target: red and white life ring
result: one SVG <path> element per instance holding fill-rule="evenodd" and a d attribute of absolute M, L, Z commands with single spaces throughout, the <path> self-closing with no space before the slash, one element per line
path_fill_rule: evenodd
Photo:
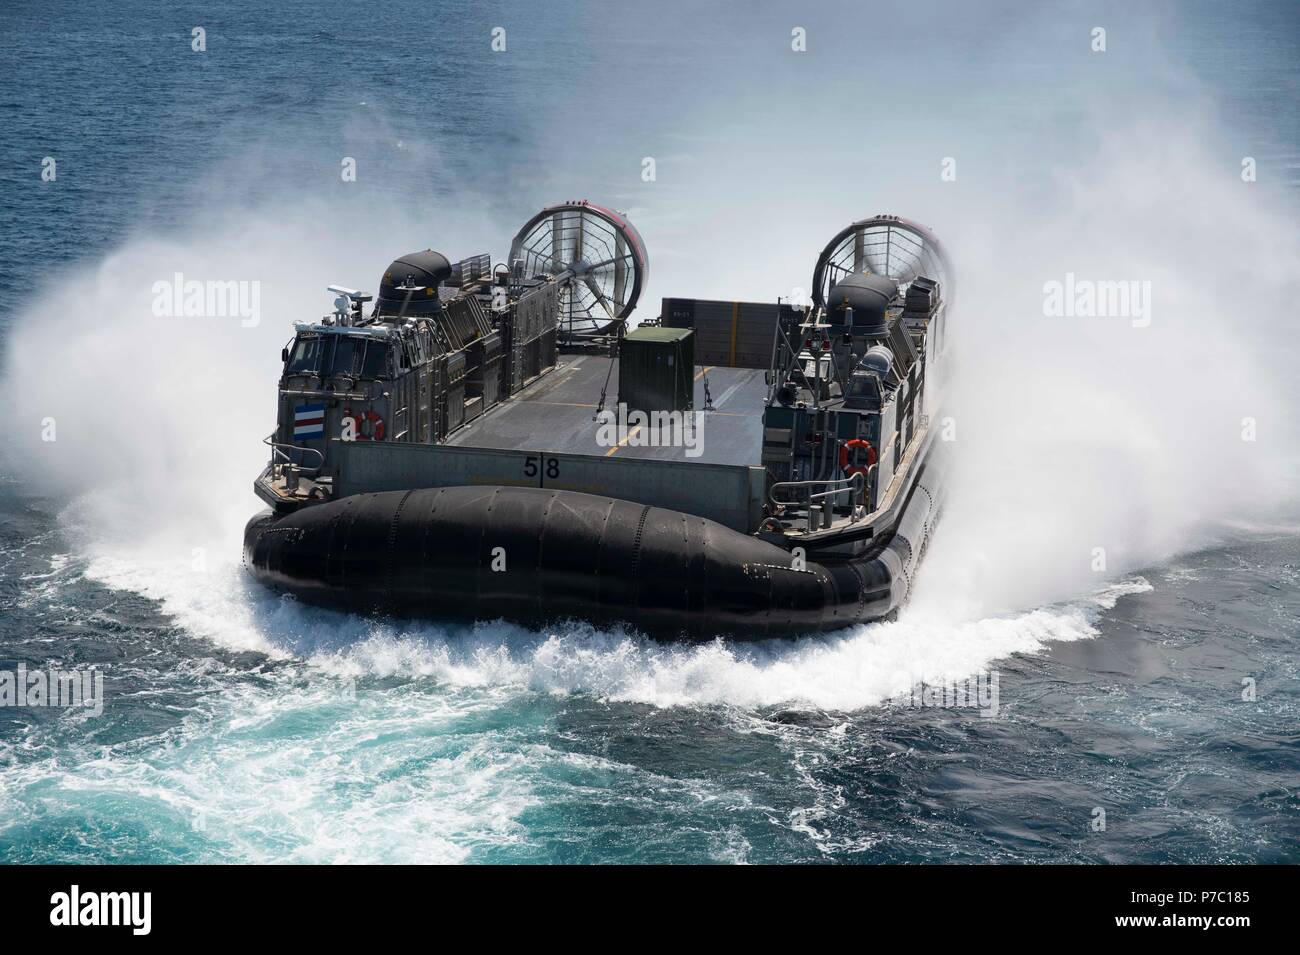
<path fill-rule="evenodd" d="M 840 468 L 847 476 L 851 477 L 856 474 L 866 475 L 871 467 L 875 465 L 878 459 L 876 449 L 865 440 L 855 438 L 848 441 L 841 447 L 839 458 Z M 851 449 L 866 449 L 866 465 L 851 463 Z"/>
<path fill-rule="evenodd" d="M 366 441 L 380 441 L 384 440 L 386 432 L 385 424 L 381 416 L 371 409 L 359 415 L 352 414 L 350 407 L 345 407 L 341 422 L 352 421 L 353 440 Z"/>

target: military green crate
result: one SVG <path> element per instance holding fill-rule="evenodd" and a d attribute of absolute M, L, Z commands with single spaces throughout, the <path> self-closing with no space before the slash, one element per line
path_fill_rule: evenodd
<path fill-rule="evenodd" d="M 652 327 L 635 329 L 622 340 L 619 353 L 619 402 L 627 405 L 629 411 L 687 411 L 693 409 L 695 366 L 695 346 L 693 330 Z"/>

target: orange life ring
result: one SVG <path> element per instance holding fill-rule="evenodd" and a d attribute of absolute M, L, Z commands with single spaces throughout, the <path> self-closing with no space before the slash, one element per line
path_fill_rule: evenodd
<path fill-rule="evenodd" d="M 841 447 L 839 458 L 840 468 L 850 477 L 856 474 L 861 474 L 865 476 L 871 467 L 876 464 L 878 458 L 876 450 L 867 441 L 855 438 L 848 441 Z M 850 450 L 854 448 L 865 448 L 867 460 L 865 465 L 850 464 Z"/>
<path fill-rule="evenodd" d="M 372 410 L 367 410 L 364 414 L 354 415 L 349 407 L 345 407 L 341 422 L 352 421 L 353 440 L 366 441 L 380 441 L 384 440 L 386 432 L 385 424 L 381 416 Z M 363 425 L 369 425 L 369 435 L 364 429 Z"/>

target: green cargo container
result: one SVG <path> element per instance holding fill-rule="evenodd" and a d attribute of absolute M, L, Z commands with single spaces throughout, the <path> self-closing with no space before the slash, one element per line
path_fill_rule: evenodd
<path fill-rule="evenodd" d="M 619 353 L 619 402 L 627 405 L 629 411 L 688 411 L 693 409 L 695 367 L 693 330 L 644 326 L 633 330 L 622 340 Z"/>

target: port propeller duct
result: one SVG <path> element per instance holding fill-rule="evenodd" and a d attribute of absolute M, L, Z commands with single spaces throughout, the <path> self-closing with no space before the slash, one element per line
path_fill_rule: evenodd
<path fill-rule="evenodd" d="M 521 228 L 511 244 L 510 268 L 517 281 L 530 278 L 551 277 L 560 284 L 560 331 L 567 340 L 606 334 L 623 324 L 633 311 L 648 276 L 648 258 L 639 233 L 625 216 L 582 199 L 544 208 Z"/>
<path fill-rule="evenodd" d="M 825 307 L 830 289 L 849 275 L 865 273 L 888 277 L 898 283 L 902 292 L 915 278 L 924 277 L 939 283 L 941 295 L 947 300 L 952 300 L 952 269 L 947 256 L 938 240 L 928 228 L 898 216 L 878 215 L 854 223 L 842 230 L 825 247 L 817 261 L 813 277 L 812 292 L 814 303 L 819 307 Z"/>

